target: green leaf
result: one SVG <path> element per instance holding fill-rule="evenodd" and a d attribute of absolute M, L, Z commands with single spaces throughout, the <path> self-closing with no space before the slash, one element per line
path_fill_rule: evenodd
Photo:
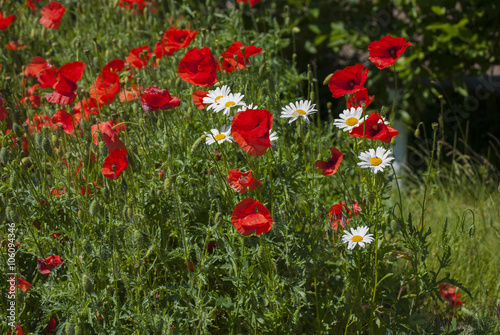
<path fill-rule="evenodd" d="M 444 15 L 446 12 L 446 8 L 444 7 L 436 6 L 432 6 L 431 9 L 435 14 L 440 15 Z"/>

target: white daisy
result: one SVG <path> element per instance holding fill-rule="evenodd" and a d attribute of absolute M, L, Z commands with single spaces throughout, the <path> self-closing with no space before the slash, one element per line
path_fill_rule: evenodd
<path fill-rule="evenodd" d="M 213 104 L 217 103 L 221 98 L 227 97 L 230 93 L 231 89 L 226 85 L 225 85 L 220 88 L 216 88 L 215 90 L 210 90 L 207 95 L 203 99 L 203 103 L 209 105 L 208 108 L 209 109 L 213 108 Z"/>
<path fill-rule="evenodd" d="M 344 110 L 339 116 L 339 119 L 335 119 L 333 124 L 339 128 L 345 131 L 350 132 L 353 128 L 357 126 L 362 122 L 364 118 L 362 117 L 363 109 L 360 107 L 356 108 L 352 107 L 349 109 Z"/>
<path fill-rule="evenodd" d="M 278 136 L 276 131 L 272 132 L 271 133 L 272 129 L 270 129 L 270 136 L 269 138 L 271 142 L 276 141 L 278 140 Z M 272 143 L 273 146 L 276 143 Z"/>
<path fill-rule="evenodd" d="M 218 102 L 211 105 L 214 111 L 217 112 L 223 111 L 224 115 L 229 115 L 232 108 L 235 108 L 241 106 L 246 106 L 245 102 L 241 100 L 245 96 L 240 93 L 238 93 L 234 94 L 232 93 L 227 96 L 220 99 Z"/>
<path fill-rule="evenodd" d="M 216 142 L 221 145 L 224 141 L 233 142 L 233 138 L 231 136 L 231 127 L 225 125 L 221 128 L 220 132 L 217 128 L 211 129 L 211 134 L 205 132 L 206 138 L 206 143 L 210 145 Z"/>
<path fill-rule="evenodd" d="M 365 248 L 365 244 L 370 244 L 373 240 L 373 234 L 367 234 L 369 228 L 366 226 L 362 226 L 357 228 L 352 228 L 350 233 L 346 231 L 345 235 L 342 236 L 342 243 L 348 243 L 348 249 L 351 250 L 355 248 L 358 243 L 361 248 Z"/>
<path fill-rule="evenodd" d="M 391 149 L 387 150 L 382 147 L 378 147 L 375 149 L 369 149 L 368 151 L 362 152 L 359 156 L 360 162 L 356 163 L 362 168 L 371 168 L 372 172 L 376 173 L 379 171 L 383 171 L 385 167 L 389 165 L 393 159 Z"/>
<path fill-rule="evenodd" d="M 307 100 L 302 100 L 295 103 L 291 103 L 287 106 L 282 108 L 281 118 L 291 118 L 290 123 L 298 119 L 298 117 L 303 117 L 304 120 L 309 123 L 310 122 L 307 116 L 313 113 L 318 110 L 314 108 L 315 104 L 311 105 L 311 101 Z"/>

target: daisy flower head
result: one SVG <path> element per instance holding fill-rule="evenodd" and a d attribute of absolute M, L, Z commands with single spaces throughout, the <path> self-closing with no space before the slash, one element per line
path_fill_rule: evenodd
<path fill-rule="evenodd" d="M 348 249 L 351 250 L 355 248 L 358 243 L 360 247 L 363 248 L 365 247 L 365 244 L 369 244 L 374 241 L 373 234 L 367 234 L 369 228 L 366 226 L 362 226 L 357 228 L 351 228 L 350 232 L 346 232 L 342 237 L 342 243 L 348 243 Z"/>
<path fill-rule="evenodd" d="M 302 100 L 295 103 L 291 103 L 287 106 L 282 108 L 281 118 L 291 118 L 289 124 L 301 117 L 308 123 L 309 123 L 308 115 L 312 114 L 318 110 L 314 108 L 316 104 L 311 104 L 311 101 L 307 100 Z"/>
<path fill-rule="evenodd" d="M 363 120 L 362 113 L 363 115 L 363 109 L 360 107 L 356 108 L 352 107 L 349 109 L 344 110 L 339 116 L 339 119 L 335 119 L 333 124 L 344 131 L 350 132 L 353 128 L 359 125 Z"/>
<path fill-rule="evenodd" d="M 278 135 L 276 131 L 272 131 L 272 129 L 270 129 L 270 136 L 269 138 L 271 142 L 274 142 L 278 140 Z M 277 143 L 271 143 L 271 145 L 275 145 Z"/>
<path fill-rule="evenodd" d="M 214 111 L 217 112 L 223 111 L 224 115 L 229 115 L 232 108 L 235 108 L 241 106 L 246 106 L 245 102 L 241 100 L 245 97 L 241 93 L 237 93 L 235 94 L 231 93 L 227 96 L 222 98 L 216 103 L 212 105 L 211 105 Z"/>
<path fill-rule="evenodd" d="M 211 134 L 205 132 L 206 138 L 206 143 L 210 145 L 216 142 L 220 144 L 227 141 L 229 142 L 233 142 L 233 138 L 231 136 L 231 127 L 225 125 L 219 130 L 215 128 L 210 130 Z"/>
<path fill-rule="evenodd" d="M 208 109 L 209 109 L 213 108 L 213 104 L 217 103 L 221 98 L 227 97 L 230 93 L 231 89 L 226 85 L 225 85 L 220 88 L 219 87 L 214 90 L 209 90 L 207 95 L 203 98 L 203 103 L 209 105 Z"/>
<path fill-rule="evenodd" d="M 369 149 L 368 151 L 362 152 L 359 156 L 360 162 L 356 163 L 362 168 L 370 168 L 375 174 L 379 171 L 383 171 L 385 167 L 389 165 L 394 158 L 391 150 L 387 150 L 382 147 L 378 147 L 375 149 Z"/>

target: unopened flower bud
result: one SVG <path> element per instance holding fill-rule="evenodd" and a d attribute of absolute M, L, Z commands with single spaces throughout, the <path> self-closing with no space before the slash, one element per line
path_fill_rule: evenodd
<path fill-rule="evenodd" d="M 9 153 L 8 148 L 4 146 L 0 150 L 0 162 L 6 166 L 9 160 Z"/>
<path fill-rule="evenodd" d="M 13 189 L 17 189 L 17 179 L 16 174 L 12 173 L 11 175 L 10 173 L 9 182 L 9 186 Z"/>
<path fill-rule="evenodd" d="M 42 134 L 37 132 L 36 134 L 35 132 L 35 141 L 36 145 L 40 148 L 42 148 L 42 144 L 43 138 Z"/>
<path fill-rule="evenodd" d="M 97 215 L 100 211 L 100 206 L 97 200 L 95 198 L 91 203 L 90 207 L 89 208 L 89 212 L 91 216 L 93 216 Z"/>
<path fill-rule="evenodd" d="M 201 136 L 205 136 L 205 138 L 200 137 L 194 142 L 191 148 L 191 152 L 190 150 L 191 155 L 199 148 L 203 141 L 204 143 L 206 136 L 204 135 Z"/>
<path fill-rule="evenodd" d="M 12 127 L 13 132 L 16 136 L 21 137 L 23 135 L 23 131 L 21 127 L 18 125 L 20 124 L 14 123 Z"/>
<path fill-rule="evenodd" d="M 137 229 L 134 233 L 133 237 L 135 245 L 139 248 L 143 246 L 145 243 L 145 234 L 138 230 Z"/>
<path fill-rule="evenodd" d="M 102 157 L 106 157 L 108 154 L 107 146 L 105 142 L 103 141 L 102 140 L 99 144 L 99 153 Z"/>
<path fill-rule="evenodd" d="M 330 80 L 333 75 L 333 73 L 329 75 L 324 79 L 323 84 L 324 85 L 328 85 Z"/>
<path fill-rule="evenodd" d="M 84 274 L 82 277 L 82 285 L 86 293 L 91 294 L 93 291 L 93 282 L 88 276 Z"/>
<path fill-rule="evenodd" d="M 53 153 L 53 148 L 52 144 L 49 140 L 48 138 L 43 138 L 42 143 L 42 147 L 45 152 L 48 156 L 52 157 Z"/>
<path fill-rule="evenodd" d="M 433 130 L 436 131 L 437 130 L 439 126 L 437 122 L 433 122 L 431 125 Z"/>
<path fill-rule="evenodd" d="M 420 136 L 420 128 L 417 128 L 414 133 L 414 136 L 417 138 L 421 137 Z"/>

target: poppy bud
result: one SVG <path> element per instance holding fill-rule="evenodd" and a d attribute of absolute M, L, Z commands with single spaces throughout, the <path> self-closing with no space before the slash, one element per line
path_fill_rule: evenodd
<path fill-rule="evenodd" d="M 26 167 L 27 168 L 31 166 L 31 157 L 24 157 L 21 161 L 22 166 Z"/>
<path fill-rule="evenodd" d="M 108 154 L 108 152 L 106 144 L 104 141 L 101 141 L 99 144 L 99 154 L 104 157 L 106 157 Z"/>
<path fill-rule="evenodd" d="M 11 174 L 9 180 L 9 184 L 12 189 L 16 189 L 18 184 L 17 183 L 17 179 L 15 174 Z"/>
<path fill-rule="evenodd" d="M 292 32 L 296 34 L 301 32 L 299 31 L 301 31 L 299 27 L 294 27 L 293 29 L 292 27 Z"/>
<path fill-rule="evenodd" d="M 164 181 L 164 186 L 163 184 L 164 188 L 163 186 L 165 192 L 167 193 L 171 193 L 172 188 L 172 184 L 170 179 L 169 177 L 171 176 L 167 176 Z"/>
<path fill-rule="evenodd" d="M 74 334 L 77 335 L 82 335 L 83 333 L 81 327 L 79 325 L 75 325 L 74 330 Z"/>
<path fill-rule="evenodd" d="M 259 77 L 262 77 L 264 73 L 266 70 L 266 65 L 267 65 L 265 62 L 260 66 L 259 71 Z"/>
<path fill-rule="evenodd" d="M 43 138 L 42 143 L 42 147 L 45 152 L 48 156 L 52 157 L 53 153 L 53 147 L 51 143 L 48 138 Z"/>
<path fill-rule="evenodd" d="M 314 90 L 311 90 L 310 95 L 310 100 L 313 101 L 314 101 L 315 93 L 314 95 Z"/>
<path fill-rule="evenodd" d="M 145 234 L 138 230 L 137 229 L 134 233 L 133 238 L 135 245 L 139 248 L 141 248 L 145 243 Z"/>
<path fill-rule="evenodd" d="M 98 199 L 94 199 L 91 203 L 90 207 L 89 208 L 89 212 L 91 216 L 93 216 L 97 215 L 100 211 L 100 206 L 97 200 Z"/>
<path fill-rule="evenodd" d="M 396 145 L 396 141 L 394 137 L 390 140 L 392 141 L 390 142 L 392 146 L 395 146 Z"/>
<path fill-rule="evenodd" d="M 53 142 L 56 147 L 57 145 L 58 139 L 59 139 L 57 135 L 56 134 L 55 132 L 51 137 L 52 141 L 52 144 Z"/>
<path fill-rule="evenodd" d="M 333 73 L 329 74 L 325 79 L 324 78 L 323 85 L 328 85 L 330 80 L 333 75 Z"/>
<path fill-rule="evenodd" d="M 23 133 L 23 131 L 21 127 L 16 123 L 14 123 L 12 127 L 12 129 L 15 135 L 19 137 L 21 137 Z"/>
<path fill-rule="evenodd" d="M 5 165 L 7 165 L 7 163 L 9 160 L 9 152 L 7 147 L 2 147 L 0 150 L 0 162 Z"/>
<path fill-rule="evenodd" d="M 41 133 L 36 133 L 35 136 L 35 141 L 36 145 L 40 148 L 42 148 L 42 145 L 43 137 Z"/>
<path fill-rule="evenodd" d="M 91 294 L 93 291 L 93 283 L 91 279 L 86 275 L 84 274 L 82 277 L 82 285 L 86 293 Z"/>
<path fill-rule="evenodd" d="M 414 133 L 414 135 L 416 138 L 420 138 L 420 128 L 417 128 Z"/>
<path fill-rule="evenodd" d="M 199 148 L 201 143 L 204 142 L 205 139 L 204 139 L 201 137 L 197 139 L 193 144 L 191 148 L 191 152 L 190 150 L 191 155 Z M 206 136 L 204 135 L 201 136 L 205 136 L 206 139 Z"/>
<path fill-rule="evenodd" d="M 438 124 L 437 122 L 433 122 L 431 125 L 433 130 L 436 131 L 437 130 L 439 125 Z"/>

